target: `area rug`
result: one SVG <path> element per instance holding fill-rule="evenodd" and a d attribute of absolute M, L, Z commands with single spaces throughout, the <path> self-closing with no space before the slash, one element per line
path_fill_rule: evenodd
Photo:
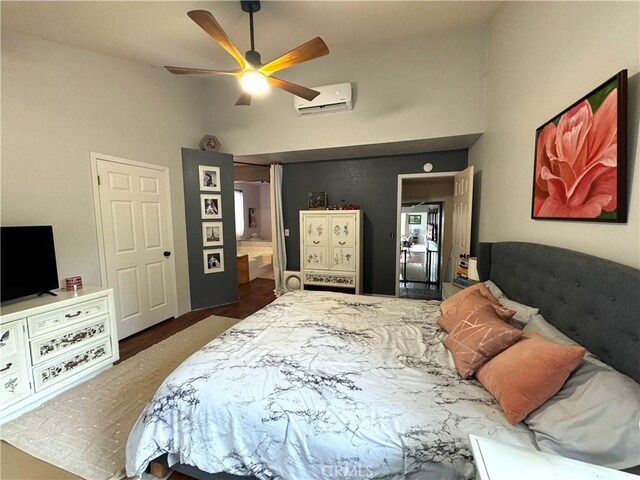
<path fill-rule="evenodd" d="M 125 448 L 129 432 L 140 413 L 165 378 L 191 354 L 241 320 L 215 316 L 211 316 L 139 353 L 82 384 L 62 393 L 35 409 L 2 426 L 0 432 L 0 438 L 32 456 L 87 479 L 96 480 L 113 480 L 125 477 Z"/>

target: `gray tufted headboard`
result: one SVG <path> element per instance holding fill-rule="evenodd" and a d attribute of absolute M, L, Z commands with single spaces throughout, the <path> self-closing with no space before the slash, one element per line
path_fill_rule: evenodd
<path fill-rule="evenodd" d="M 540 309 L 540 314 L 565 334 L 599 357 L 608 364 L 640 383 L 640 270 L 588 255 L 560 248 L 538 244 L 517 242 L 501 242 L 497 243 L 480 243 L 478 255 L 478 269 L 481 281 L 490 279 L 499 286 L 510 299 Z"/>

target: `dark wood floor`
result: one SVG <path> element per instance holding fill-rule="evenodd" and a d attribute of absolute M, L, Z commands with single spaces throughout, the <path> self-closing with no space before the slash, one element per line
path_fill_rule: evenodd
<path fill-rule="evenodd" d="M 276 298 L 273 292 L 275 285 L 274 280 L 258 278 L 250 282 L 239 286 L 239 301 L 235 303 L 192 311 L 177 318 L 167 320 L 142 331 L 119 342 L 120 358 L 118 363 L 131 357 L 143 350 L 196 323 L 211 315 L 217 315 L 226 317 L 243 319 L 272 302 Z"/>

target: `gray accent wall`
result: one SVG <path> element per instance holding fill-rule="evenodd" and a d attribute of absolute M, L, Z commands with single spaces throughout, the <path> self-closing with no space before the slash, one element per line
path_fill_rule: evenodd
<path fill-rule="evenodd" d="M 299 211 L 307 208 L 308 192 L 327 192 L 329 204 L 338 204 L 343 199 L 345 203 L 359 205 L 363 211 L 363 268 L 363 293 L 395 295 L 396 279 L 396 262 L 397 182 L 398 174 L 424 173 L 423 166 L 428 162 L 433 164 L 432 173 L 463 170 L 467 165 L 468 149 L 451 151 L 347 160 L 283 164 L 283 215 L 285 227 L 291 234 L 285 238 L 288 270 L 300 270 Z"/>
<path fill-rule="evenodd" d="M 188 258 L 191 304 L 192 310 L 237 302 L 239 297 L 238 292 L 237 258 L 235 232 L 233 155 L 182 148 L 182 159 Z M 200 194 L 221 194 L 221 200 L 223 231 L 223 247 L 203 247 L 202 223 L 200 203 Z M 199 165 L 220 166 L 221 192 L 201 192 L 199 188 Z M 224 248 L 224 272 L 204 274 L 203 249 Z"/>

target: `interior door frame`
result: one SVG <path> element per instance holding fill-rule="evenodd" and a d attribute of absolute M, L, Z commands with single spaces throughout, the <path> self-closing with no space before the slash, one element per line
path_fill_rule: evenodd
<path fill-rule="evenodd" d="M 424 178 L 445 178 L 449 177 L 454 180 L 459 171 L 448 171 L 446 172 L 423 173 L 405 174 L 398 174 L 397 197 L 397 219 L 395 244 L 396 260 L 395 285 L 395 297 L 399 297 L 400 293 L 400 283 L 399 279 L 400 273 L 400 248 L 398 247 L 401 234 L 402 193 L 403 187 L 403 180 L 407 179 Z M 434 197 L 433 201 L 438 201 L 438 199 Z"/>
<path fill-rule="evenodd" d="M 93 199 L 97 240 L 98 246 L 99 268 L 102 287 L 108 288 L 107 268 L 104 239 L 104 233 L 102 223 L 103 217 L 101 208 L 98 175 L 98 169 L 97 162 L 100 160 L 156 170 L 162 172 L 165 177 L 166 192 L 169 204 L 167 210 L 168 220 L 167 225 L 170 244 L 170 251 L 174 252 L 168 259 L 172 264 L 173 270 L 173 280 L 174 284 L 173 295 L 174 304 L 175 308 L 173 314 L 174 318 L 178 317 L 177 281 L 176 274 L 175 255 L 171 197 L 169 171 L 168 167 L 123 158 L 94 152 L 90 152 L 90 162 Z"/>

